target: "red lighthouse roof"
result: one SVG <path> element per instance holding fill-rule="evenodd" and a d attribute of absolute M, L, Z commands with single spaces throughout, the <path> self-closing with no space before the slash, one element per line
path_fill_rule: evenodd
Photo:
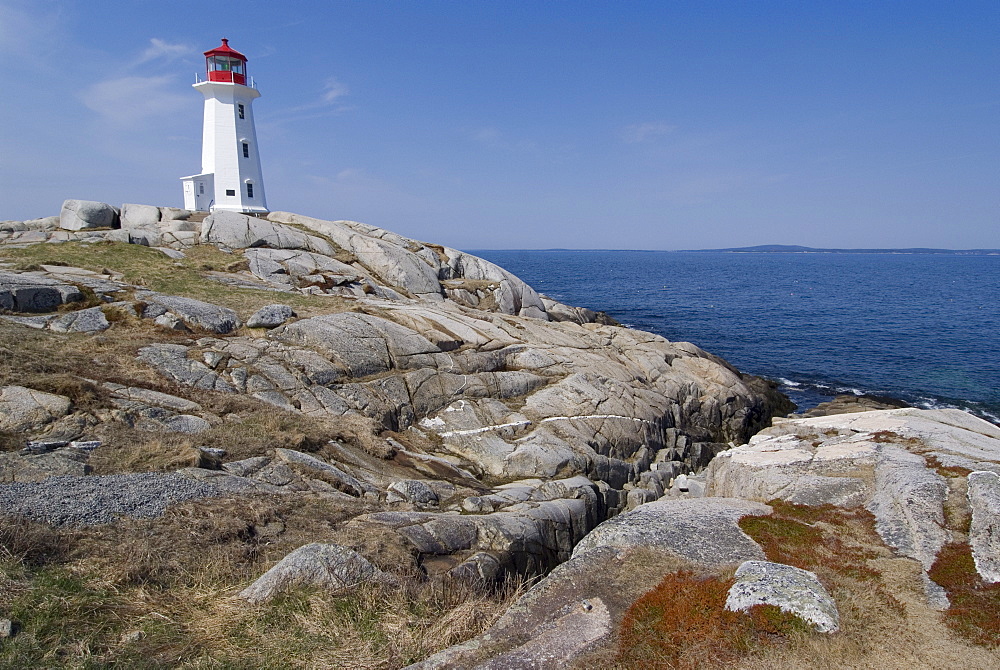
<path fill-rule="evenodd" d="M 228 46 L 228 38 L 222 38 L 220 46 L 212 50 L 204 52 L 205 57 L 209 57 L 215 55 L 234 57 L 246 62 L 247 60 L 246 56 Z"/>
<path fill-rule="evenodd" d="M 246 85 L 246 57 L 228 46 L 228 39 L 222 38 L 222 45 L 212 50 L 204 52 L 206 59 L 206 70 L 209 81 L 222 82 L 228 82 L 242 85 Z"/>

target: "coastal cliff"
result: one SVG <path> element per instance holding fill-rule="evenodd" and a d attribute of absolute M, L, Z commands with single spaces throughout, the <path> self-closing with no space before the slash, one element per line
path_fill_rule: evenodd
<path fill-rule="evenodd" d="M 59 217 L 0 223 L 0 502 L 8 593 L 1 605 L 21 630 L 0 652 L 26 663 L 48 648 L 68 649 L 86 639 L 96 660 L 198 663 L 206 658 L 255 665 L 300 648 L 295 664 L 351 667 L 547 667 L 569 663 L 643 663 L 649 660 L 613 651 L 637 616 L 633 608 L 671 574 L 732 581 L 733 610 L 779 603 L 815 635 L 858 628 L 869 610 L 838 612 L 845 595 L 865 586 L 843 581 L 828 563 L 794 559 L 745 520 L 775 518 L 787 532 L 802 507 L 821 510 L 837 544 L 851 537 L 870 562 L 901 560 L 870 579 L 880 597 L 870 607 L 894 607 L 904 591 L 912 613 L 895 630 L 909 630 L 957 597 L 933 579 L 940 553 L 968 537 L 979 573 L 994 576 L 991 472 L 1000 470 L 1000 434 L 967 415 L 897 410 L 775 421 L 793 408 L 767 381 L 742 373 L 694 345 L 619 326 L 606 315 L 550 300 L 501 267 L 466 253 L 352 221 L 328 221 L 279 211 L 260 219 L 223 211 L 206 216 L 172 208 L 67 201 Z M 30 596 L 51 581 L 72 574 L 86 592 L 127 594 L 128 607 L 108 594 L 106 629 L 55 633 Z M 237 630 L 259 635 L 273 618 L 287 626 L 264 651 L 240 647 Z M 798 583 L 796 606 L 737 584 L 774 583 Z M 509 603 L 496 596 L 518 580 L 544 577 L 488 629 Z M 365 611 L 402 621 L 395 635 L 363 633 Z M 945 633 L 936 638 L 980 659 Z M 954 501 L 968 489 L 972 512 Z M 171 611 L 168 625 L 153 620 L 162 609 Z M 453 602 L 434 590 L 465 594 Z"/>

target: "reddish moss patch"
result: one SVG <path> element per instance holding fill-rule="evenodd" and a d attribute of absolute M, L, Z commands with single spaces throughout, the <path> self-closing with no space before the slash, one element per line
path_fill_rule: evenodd
<path fill-rule="evenodd" d="M 666 576 L 658 586 L 634 603 L 624 616 L 621 629 L 618 663 L 625 667 L 687 668 L 719 667 L 735 661 L 764 646 L 785 643 L 793 636 L 807 632 L 811 628 L 802 619 L 775 606 L 756 605 L 746 613 L 726 611 L 725 603 L 732 579 L 700 576 L 690 571 L 679 571 Z"/>
<path fill-rule="evenodd" d="M 847 543 L 846 538 L 852 535 L 876 545 L 882 544 L 874 530 L 874 516 L 863 508 L 843 509 L 831 505 L 813 506 L 796 505 L 782 501 L 771 501 L 773 515 L 757 517 L 745 517 L 738 523 L 744 531 L 760 544 L 769 560 L 813 571 L 819 568 L 828 568 L 861 579 L 877 578 L 878 572 L 867 567 L 867 560 L 879 557 L 877 553 Z"/>
<path fill-rule="evenodd" d="M 947 477 L 965 477 L 973 471 L 970 469 L 959 466 L 946 466 L 942 464 L 938 458 L 932 455 L 927 455 L 924 459 L 929 468 L 933 469 L 942 476 Z"/>
<path fill-rule="evenodd" d="M 1000 646 L 1000 584 L 985 584 L 976 571 L 970 547 L 967 543 L 952 543 L 943 547 L 929 573 L 930 578 L 946 589 L 952 605 L 945 613 L 945 620 L 949 627 L 974 643 L 992 647 Z"/>

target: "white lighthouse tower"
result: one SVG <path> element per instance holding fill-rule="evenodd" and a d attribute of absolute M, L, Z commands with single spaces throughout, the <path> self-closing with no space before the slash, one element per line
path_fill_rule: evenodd
<path fill-rule="evenodd" d="M 199 76 L 193 87 L 205 96 L 203 129 L 202 170 L 200 174 L 182 177 L 185 209 L 200 211 L 226 210 L 247 213 L 268 213 L 252 110 L 252 101 L 261 96 L 246 71 L 246 57 L 228 46 L 228 39 L 222 39 L 222 45 L 204 53 L 206 60 L 206 75 L 204 80 Z"/>

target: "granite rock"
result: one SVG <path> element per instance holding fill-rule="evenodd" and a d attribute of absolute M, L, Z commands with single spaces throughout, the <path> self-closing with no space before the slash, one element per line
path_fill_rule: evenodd
<path fill-rule="evenodd" d="M 805 620 L 821 633 L 833 633 L 839 631 L 839 613 L 834 602 L 814 573 L 788 565 L 764 561 L 746 561 L 740 565 L 735 574 L 735 581 L 729 591 L 725 608 L 732 611 L 745 611 L 756 605 L 774 605 Z"/>

